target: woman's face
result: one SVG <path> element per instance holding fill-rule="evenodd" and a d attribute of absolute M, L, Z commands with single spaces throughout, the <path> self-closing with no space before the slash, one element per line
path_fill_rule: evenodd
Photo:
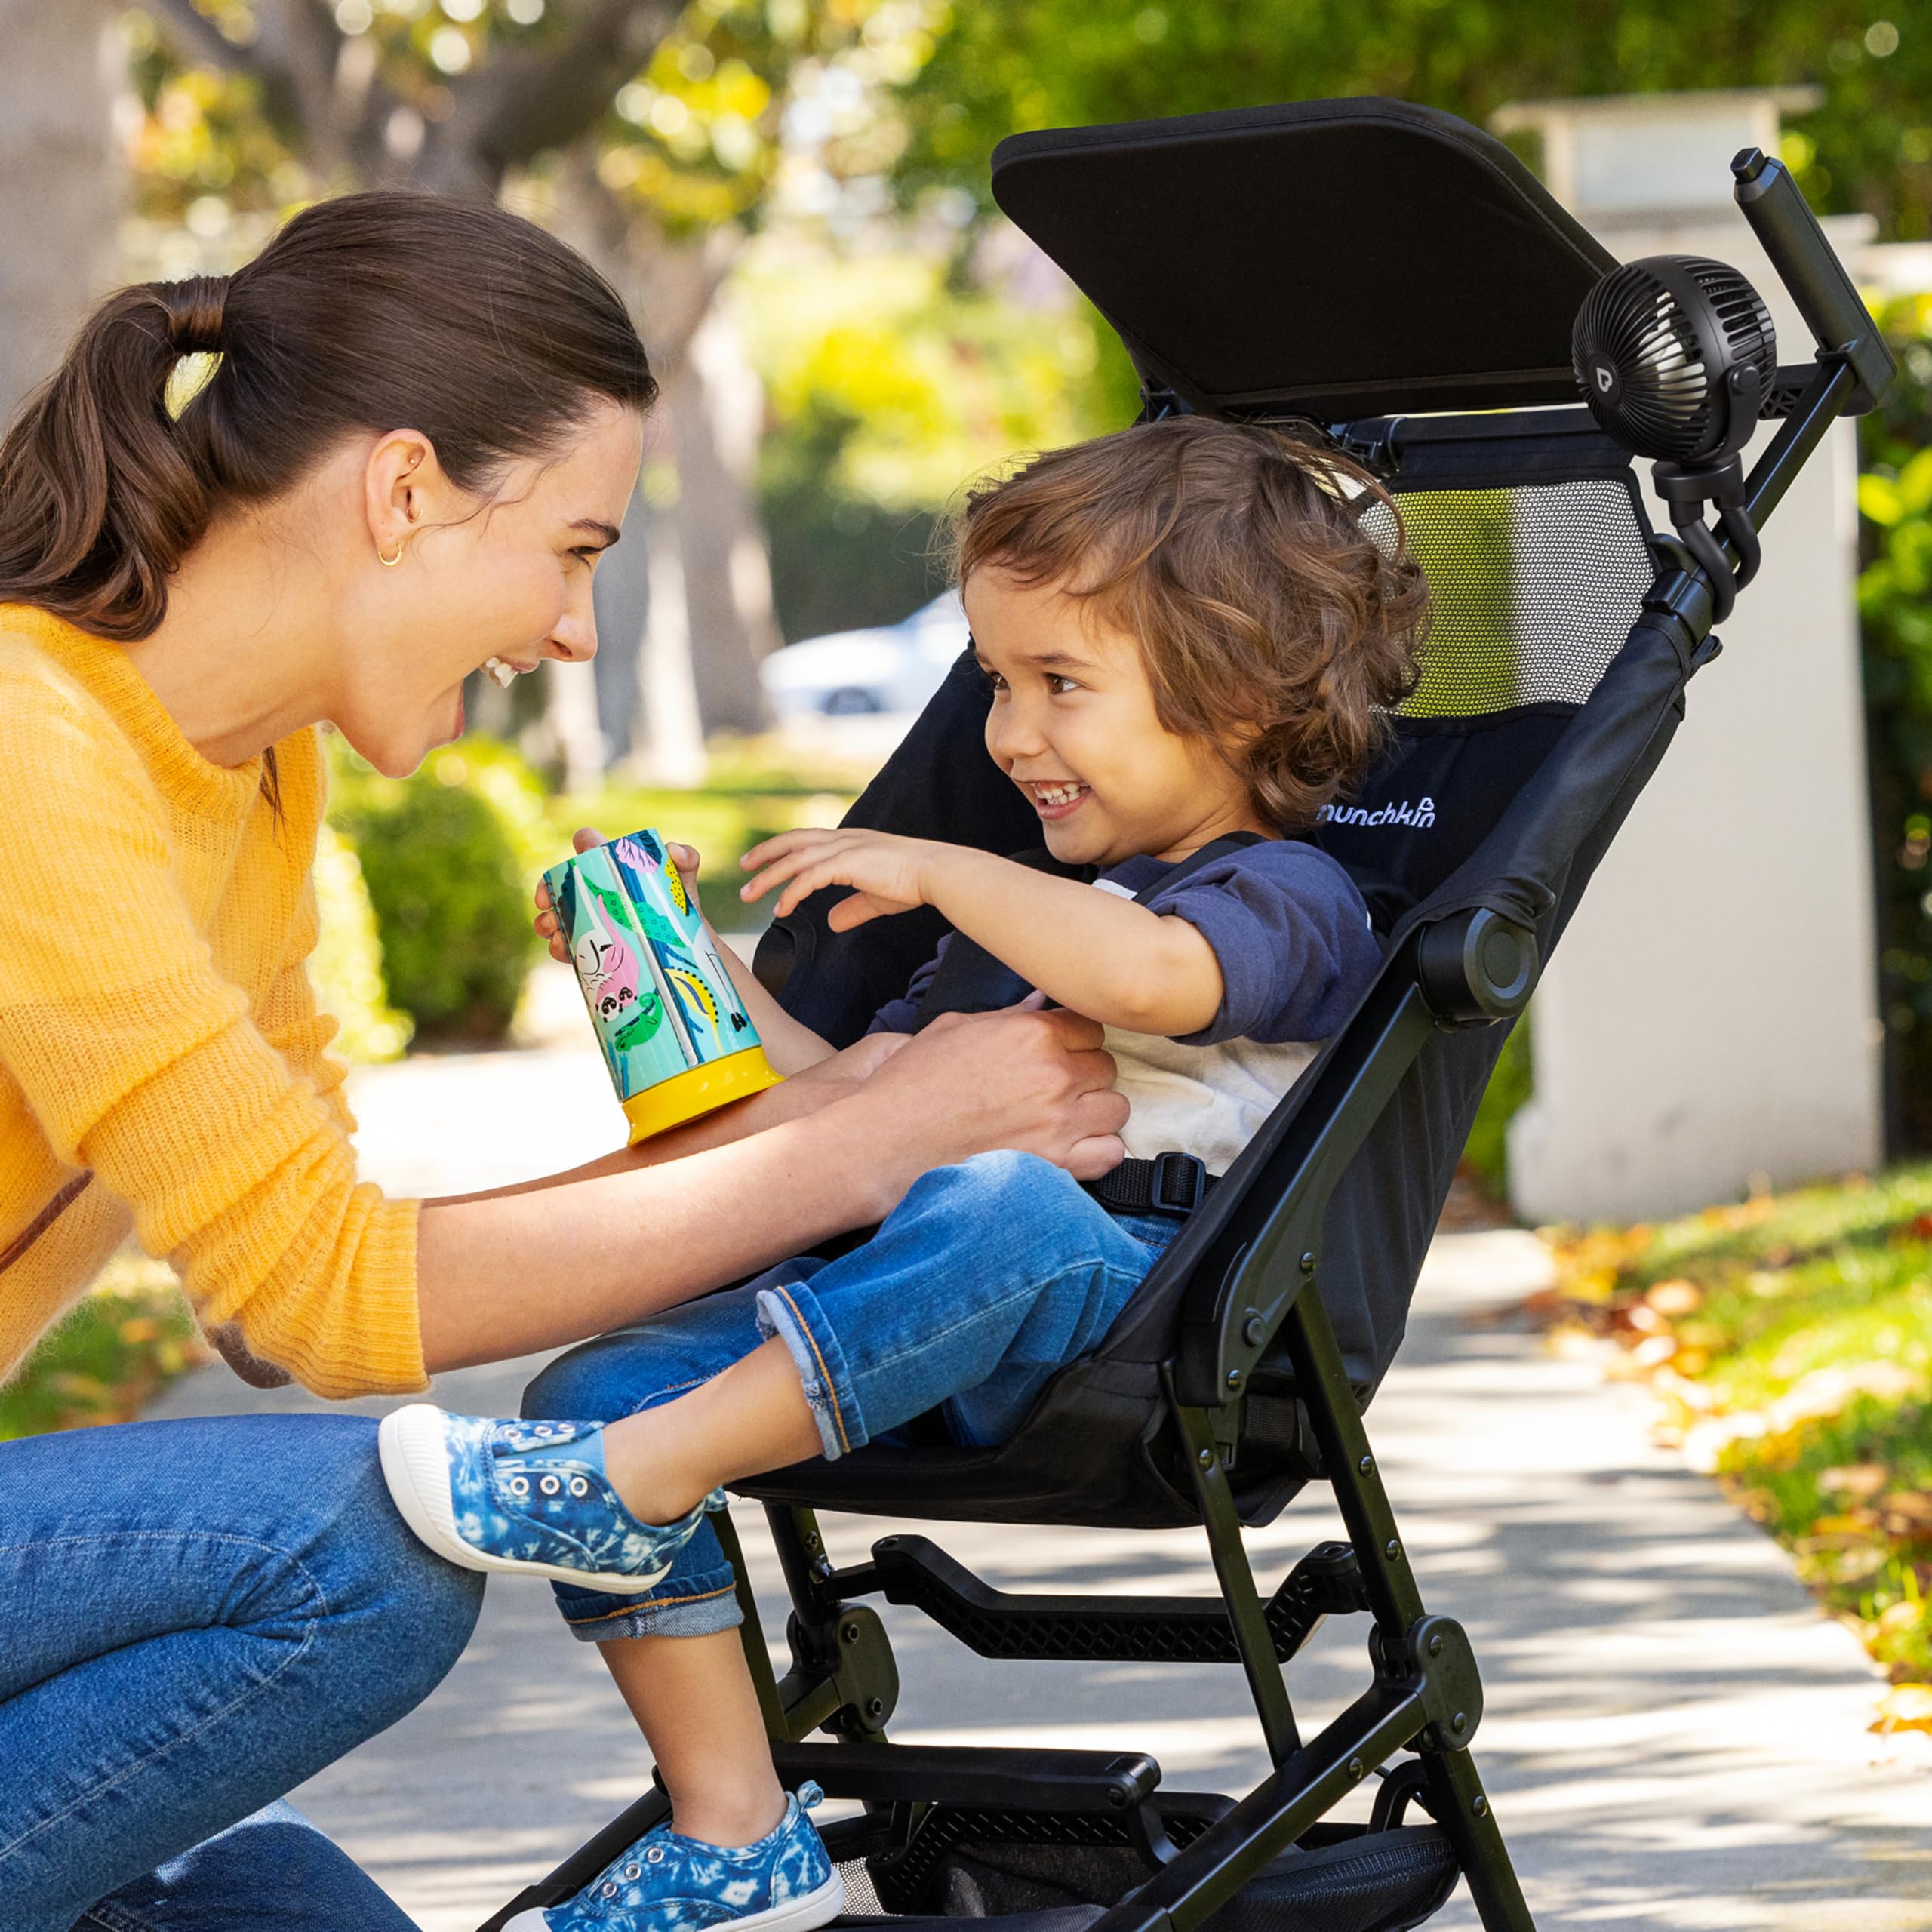
<path fill-rule="evenodd" d="M 353 584 L 342 603 L 341 681 L 331 717 L 352 746 L 380 772 L 406 776 L 433 747 L 460 736 L 464 728 L 463 681 L 491 660 L 526 673 L 548 657 L 574 663 L 589 660 L 598 646 L 591 585 L 598 554 L 616 540 L 641 467 L 642 423 L 635 411 L 600 401 L 556 456 L 512 463 L 494 492 L 482 498 L 459 491 L 442 472 L 427 440 L 405 430 L 379 440 L 368 454 L 361 478 L 366 536 L 353 546 Z"/>

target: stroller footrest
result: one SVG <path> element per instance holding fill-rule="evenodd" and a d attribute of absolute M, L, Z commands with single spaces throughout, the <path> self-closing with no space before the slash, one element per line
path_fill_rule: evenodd
<path fill-rule="evenodd" d="M 828 1582 L 842 1596 L 878 1592 L 890 1602 L 917 1607 L 977 1654 L 989 1658 L 1114 1661 L 1238 1663 L 1241 1657 L 1226 1607 L 1220 1598 L 1011 1593 L 993 1588 L 924 1537 L 900 1534 L 875 1543 L 869 1566 L 838 1574 Z M 1326 1614 L 1367 1607 L 1353 1552 L 1346 1543 L 1321 1544 L 1298 1562 L 1266 1607 L 1277 1659 L 1285 1663 L 1305 1644 Z"/>
<path fill-rule="evenodd" d="M 1026 1807 L 1048 1811 L 1109 1814 L 1128 1812 L 1149 1798 L 1160 1781 L 1160 1766 L 1150 1757 L 1136 1752 L 811 1742 L 774 1744 L 774 1759 L 782 1782 L 789 1788 L 810 1777 L 829 1796 L 879 1804 L 900 1801 L 992 1807 Z"/>

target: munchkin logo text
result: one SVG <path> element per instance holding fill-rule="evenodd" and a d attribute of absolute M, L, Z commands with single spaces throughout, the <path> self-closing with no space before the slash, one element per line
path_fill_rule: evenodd
<path fill-rule="evenodd" d="M 1318 822 L 1367 828 L 1398 825 L 1423 829 L 1433 826 L 1436 813 L 1432 798 L 1426 796 L 1412 805 L 1407 801 L 1385 805 L 1372 811 L 1364 807 L 1322 806 L 1318 814 Z"/>

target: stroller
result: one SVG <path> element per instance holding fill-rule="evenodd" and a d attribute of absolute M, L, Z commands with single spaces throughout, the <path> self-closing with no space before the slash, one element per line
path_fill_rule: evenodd
<path fill-rule="evenodd" d="M 1429 1613 L 1364 1429 L 1363 1412 L 1397 1349 L 1423 1257 L 1502 1041 L 1682 714 L 1686 684 L 1719 650 L 1712 632 L 1758 565 L 1759 529 L 1835 419 L 1870 408 L 1893 371 L 1880 337 L 1786 170 L 1753 149 L 1734 163 L 1737 198 L 1817 340 L 1813 361 L 1780 370 L 1762 303 L 1734 270 L 1683 257 L 1617 266 L 1497 141 L 1441 112 L 1368 98 L 1020 135 L 995 152 L 995 196 L 1119 331 L 1143 380 L 1144 420 L 1187 411 L 1279 423 L 1346 451 L 1386 481 L 1437 600 L 1422 675 L 1373 774 L 1311 832 L 1358 880 L 1386 946 L 1380 979 L 1211 1196 L 1186 1201 L 1187 1174 L 1155 1177 L 1193 1212 L 1100 1349 L 1058 1374 L 1013 1439 L 996 1448 L 877 1446 L 741 1485 L 764 1506 L 792 1601 L 789 1671 L 774 1677 L 729 1518 L 716 1519 L 739 1575 L 747 1651 L 782 1778 L 863 1806 L 826 1829 L 857 1922 L 906 1917 L 930 1932 L 993 1915 L 1020 1932 L 1395 1932 L 1429 1918 L 1464 1876 L 1487 1932 L 1529 1932 L 1532 1922 L 1471 1752 L 1484 1701 L 1471 1644 L 1457 1623 Z M 983 1658 L 1241 1663 L 1273 1770 L 1244 1797 L 1170 1790 L 1147 1755 L 891 1743 L 897 1668 L 871 1596 L 918 1609 Z M 814 1508 L 932 1519 L 1124 1528 L 1204 1525 L 1220 1595 L 1158 1598 L 1011 1593 L 992 1589 L 922 1535 L 887 1536 L 854 1567 L 828 1559 Z M 955 669 L 847 822 L 1011 852 L 1038 843 L 1035 816 L 984 754 L 985 688 L 965 659 Z M 934 949 L 941 929 L 929 910 L 833 934 L 824 893 L 768 934 L 756 968 L 792 1012 L 835 1042 L 851 1041 Z M 1316 1737 L 1301 1737 L 1283 1670 L 1327 1616 L 1367 1617 L 1367 1687 Z M 1312 1549 L 1265 1595 L 1242 1540 L 1314 1481 L 1330 1484 L 1349 1537 Z M 486 1924 L 563 1900 L 669 1810 L 655 1789 Z M 1673 528 L 1653 533 L 1632 457 L 1651 457 Z M 1327 1815 L 1380 1773 L 1366 1825 Z M 1767 418 L 1781 424 L 1746 478 L 1741 447 Z"/>

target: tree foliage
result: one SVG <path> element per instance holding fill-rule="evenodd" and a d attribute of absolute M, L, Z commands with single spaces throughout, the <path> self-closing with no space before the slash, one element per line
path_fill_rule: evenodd
<path fill-rule="evenodd" d="M 911 135 L 900 180 L 909 192 L 937 186 L 985 194 L 990 149 L 1007 133 L 1046 126 L 1099 123 L 1323 97 L 1375 93 L 1438 106 L 1480 123 L 1505 102 L 1544 97 L 1811 82 L 1825 90 L 1820 108 L 1795 122 L 1789 159 L 1815 205 L 1831 211 L 1869 210 L 1888 238 L 1932 235 L 1932 9 L 1921 0 L 1716 0 L 1693 8 L 1672 0 L 1580 0 L 1561 7 L 1526 0 L 1221 0 L 1211 5 L 1124 0 L 961 0 L 904 105 Z"/>

